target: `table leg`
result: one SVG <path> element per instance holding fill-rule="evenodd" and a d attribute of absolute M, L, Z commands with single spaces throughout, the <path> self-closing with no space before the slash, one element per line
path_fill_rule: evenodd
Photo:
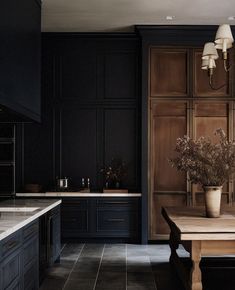
<path fill-rule="evenodd" d="M 194 290 L 202 290 L 203 288 L 202 289 L 201 271 L 199 265 L 199 264 L 201 260 L 201 241 L 192 241 L 191 244 L 191 252 L 190 254 L 192 262 L 192 268 L 190 274 L 191 289 Z"/>

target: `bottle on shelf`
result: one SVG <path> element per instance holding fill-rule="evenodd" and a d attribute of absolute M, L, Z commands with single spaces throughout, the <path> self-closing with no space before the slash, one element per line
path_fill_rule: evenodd
<path fill-rule="evenodd" d="M 81 181 L 81 186 L 83 190 L 85 187 L 85 178 L 82 178 Z"/>

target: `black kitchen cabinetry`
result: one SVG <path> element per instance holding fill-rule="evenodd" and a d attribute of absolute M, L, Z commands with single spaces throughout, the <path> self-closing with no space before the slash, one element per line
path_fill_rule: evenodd
<path fill-rule="evenodd" d="M 0 242 L 0 290 L 17 289 L 21 289 L 28 290 L 33 289 L 35 290 L 39 288 L 38 277 L 38 235 L 39 231 L 38 224 L 38 220 L 28 225 L 22 229 L 11 235 Z"/>
<path fill-rule="evenodd" d="M 15 130 L 15 125 L 11 124 L 0 124 L 0 181 L 1 179 L 0 188 L 0 197 L 9 197 L 15 194 L 15 145 L 16 141 L 15 134 L 16 128 Z"/>
<path fill-rule="evenodd" d="M 39 240 L 39 276 L 39 280 L 41 284 L 45 276 L 45 272 L 48 267 L 59 260 L 61 248 L 60 225 L 60 206 L 57 206 L 56 208 L 50 211 L 46 214 L 40 217 L 39 222 L 40 233 Z"/>
<path fill-rule="evenodd" d="M 0 37 L 1 41 L 0 52 L 0 58 L 1 62 L 0 71 L 0 104 L 2 105 L 0 113 L 0 121 L 11 121 L 20 120 L 20 118 L 17 114 L 40 122 L 40 94 L 41 82 L 40 77 L 41 73 L 40 69 L 41 57 L 41 0 L 1 0 L 0 19 Z"/>
<path fill-rule="evenodd" d="M 108 197 L 102 198 L 89 197 L 87 198 L 63 198 L 62 204 L 61 225 L 62 240 L 81 240 L 88 241 L 91 239 L 115 239 L 138 242 L 139 238 L 139 216 L 140 200 L 138 197 L 124 198 L 114 197 L 106 198 Z"/>
<path fill-rule="evenodd" d="M 22 189 L 26 183 L 40 183 L 45 190 L 49 190 L 54 186 L 54 182 L 57 176 L 63 177 L 68 175 L 71 188 L 78 189 L 81 185 L 81 177 L 90 178 L 90 185 L 93 190 L 102 189 L 104 185 L 103 174 L 100 173 L 100 169 L 109 164 L 112 158 L 122 158 L 128 168 L 125 178 L 122 182 L 122 187 L 127 188 L 132 192 L 140 192 L 140 115 L 139 58 L 139 41 L 135 34 L 120 33 L 116 34 L 106 33 L 42 33 L 42 124 L 24 124 L 19 143 L 21 147 L 17 147 L 21 168 L 18 177 L 17 191 Z"/>

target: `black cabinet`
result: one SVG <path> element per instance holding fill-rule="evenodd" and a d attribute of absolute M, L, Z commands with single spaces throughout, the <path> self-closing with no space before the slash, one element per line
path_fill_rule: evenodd
<path fill-rule="evenodd" d="M 64 198 L 62 202 L 61 228 L 62 236 L 62 240 L 67 240 L 74 239 L 79 240 L 102 239 L 118 239 L 138 241 L 139 235 L 139 215 L 140 199 L 137 197 L 126 198 L 128 197 L 121 198 L 117 197 L 103 198 L 87 197 L 89 198 Z"/>
<path fill-rule="evenodd" d="M 60 215 L 60 206 L 58 206 L 39 218 L 39 224 L 39 279 L 40 285 L 43 280 L 45 276 L 45 272 L 47 268 L 53 264 L 54 262 L 59 261 L 60 254 L 61 248 L 61 239 L 60 232 L 61 234 Z"/>
<path fill-rule="evenodd" d="M 39 289 L 39 271 L 43 269 L 44 270 L 54 262 L 59 260 L 61 248 L 60 227 L 60 206 L 58 206 L 42 216 L 38 219 L 6 238 L 0 241 L 0 290 L 11 290 L 15 289 L 24 290 L 35 290 Z M 41 276 L 41 281 L 42 281 L 43 276 Z"/>
<path fill-rule="evenodd" d="M 139 67 L 139 39 L 133 34 L 98 34 L 42 33 L 42 124 L 25 124 L 22 133 L 22 155 L 19 151 L 19 157 L 23 170 L 17 174 L 18 179 L 17 190 L 21 190 L 26 183 L 40 183 L 46 191 L 53 187 L 56 176 L 70 176 L 70 186 L 75 189 L 79 188 L 82 177 L 90 177 L 91 187 L 95 190 L 103 188 L 104 182 L 100 169 L 109 164 L 112 158 L 121 157 L 128 167 L 127 174 L 122 182 L 122 187 L 137 193 L 140 189 L 140 119 L 139 112 L 140 106 Z"/>
<path fill-rule="evenodd" d="M 31 289 L 38 289 L 39 281 L 39 272 L 38 268 L 39 258 L 39 225 L 37 220 L 36 222 L 32 223 L 24 228 L 23 231 L 23 273 L 24 271 L 23 282 L 24 288 L 22 288 L 26 290 Z"/>
<path fill-rule="evenodd" d="M 0 196 L 3 197 L 7 197 L 11 196 L 16 193 L 15 192 L 15 142 L 16 138 L 15 137 L 16 125 L 12 124 L 0 124 L 0 178 L 1 182 L 0 187 Z"/>
<path fill-rule="evenodd" d="M 48 224 L 49 226 L 48 231 L 48 235 L 49 255 L 49 265 L 51 265 L 58 260 L 60 256 L 61 246 L 61 239 L 60 232 L 61 234 L 60 227 L 61 229 L 60 216 L 60 206 L 57 207 L 49 212 L 48 215 Z"/>
<path fill-rule="evenodd" d="M 62 237 L 63 239 L 70 238 L 76 238 L 83 237 L 89 234 L 89 214 L 90 200 L 86 198 L 73 198 L 69 199 L 63 199 L 62 205 L 61 218 L 62 218 L 61 223 L 61 227 Z"/>
<path fill-rule="evenodd" d="M 21 230 L 20 230 L 1 241 L 0 244 L 1 251 L 0 252 L 0 290 L 22 289 L 26 290 L 31 289 L 37 290 L 39 286 L 38 279 L 38 222 L 36 221 L 30 224 Z"/>
<path fill-rule="evenodd" d="M 9 117 L 14 119 L 13 111 L 19 114 L 38 121 L 40 120 L 40 89 L 41 85 L 40 76 L 40 65 L 41 59 L 40 55 L 41 29 L 41 0 L 1 0 L 0 19 L 0 40 L 1 38 L 0 55 L 1 64 L 0 69 L 0 103 L 3 109 L 0 113 L 0 120 Z M 9 114 L 6 113 L 8 108 Z"/>

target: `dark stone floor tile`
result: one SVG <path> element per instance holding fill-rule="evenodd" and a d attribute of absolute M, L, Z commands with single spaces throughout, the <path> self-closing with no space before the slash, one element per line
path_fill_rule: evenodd
<path fill-rule="evenodd" d="M 81 272 L 77 272 L 73 271 L 70 275 L 69 278 L 70 280 L 83 279 L 89 279 L 93 281 L 95 281 L 97 276 L 97 272 L 84 272 L 86 271 Z"/>
<path fill-rule="evenodd" d="M 80 256 L 82 257 L 80 258 L 91 258 L 91 257 L 95 259 L 95 258 L 99 258 L 102 254 L 104 246 L 103 244 L 85 244 L 85 245 L 82 251 Z"/>
<path fill-rule="evenodd" d="M 128 267 L 127 265 L 127 270 L 129 273 L 132 272 L 139 273 L 139 274 L 148 272 L 152 272 L 151 268 L 150 267 L 138 266 L 134 266 Z"/>
<path fill-rule="evenodd" d="M 81 253 L 82 250 L 84 246 L 84 244 L 67 244 L 64 248 L 61 254 L 61 259 L 63 260 L 72 261 L 76 261 Z"/>
<path fill-rule="evenodd" d="M 128 285 L 126 289 L 129 290 L 156 290 L 156 287 L 151 285 Z M 166 290 L 173 290 L 171 289 L 163 289 Z M 181 290 L 183 290 L 182 288 Z"/>
<path fill-rule="evenodd" d="M 134 273 L 130 272 L 132 273 L 127 273 L 127 280 L 130 281 L 134 281 L 139 282 L 137 281 L 144 282 L 152 282 L 150 283 L 154 282 L 154 277 L 152 272 L 148 272 L 144 273 L 141 275 L 139 273 L 135 272 Z"/>
<path fill-rule="evenodd" d="M 105 247 L 104 256 L 102 257 L 106 258 L 110 257 L 114 257 L 118 258 L 119 257 L 121 258 L 126 257 L 126 245 L 124 244 L 106 244 Z"/>
<path fill-rule="evenodd" d="M 103 262 L 100 268 L 100 272 L 124 272 L 125 274 L 126 270 L 126 264 L 124 263 L 118 263 L 112 262 L 114 263 L 107 263 L 103 264 Z"/>
<path fill-rule="evenodd" d="M 148 246 L 146 245 L 140 245 L 128 244 L 127 247 L 127 254 L 128 258 L 130 256 L 147 256 L 148 254 Z"/>
<path fill-rule="evenodd" d="M 40 290 L 62 290 L 65 284 L 66 280 L 67 279 L 59 279 L 56 277 L 49 277 L 51 278 L 46 278 L 43 282 L 40 288 Z"/>
<path fill-rule="evenodd" d="M 94 289 L 94 285 L 93 281 L 90 281 L 90 279 L 81 279 L 71 280 L 69 279 L 66 284 L 63 290 L 92 290 Z"/>
<path fill-rule="evenodd" d="M 100 260 L 93 262 L 93 259 L 88 258 L 85 260 L 78 260 L 78 261 L 75 265 L 73 270 L 76 271 L 83 271 L 81 270 L 88 271 L 92 271 L 96 270 L 99 266 L 100 262 Z"/>
<path fill-rule="evenodd" d="M 72 267 L 66 268 L 68 267 L 64 267 L 61 265 L 57 267 L 52 267 L 47 270 L 46 274 L 48 278 L 53 277 L 53 278 L 56 277 L 64 279 L 67 279 L 71 271 Z"/>
<path fill-rule="evenodd" d="M 106 277 L 100 278 L 99 278 L 96 285 L 95 290 L 126 290 L 126 281 L 125 279 L 121 279 L 118 275 L 113 276 L 113 277 L 109 275 L 104 276 Z"/>

